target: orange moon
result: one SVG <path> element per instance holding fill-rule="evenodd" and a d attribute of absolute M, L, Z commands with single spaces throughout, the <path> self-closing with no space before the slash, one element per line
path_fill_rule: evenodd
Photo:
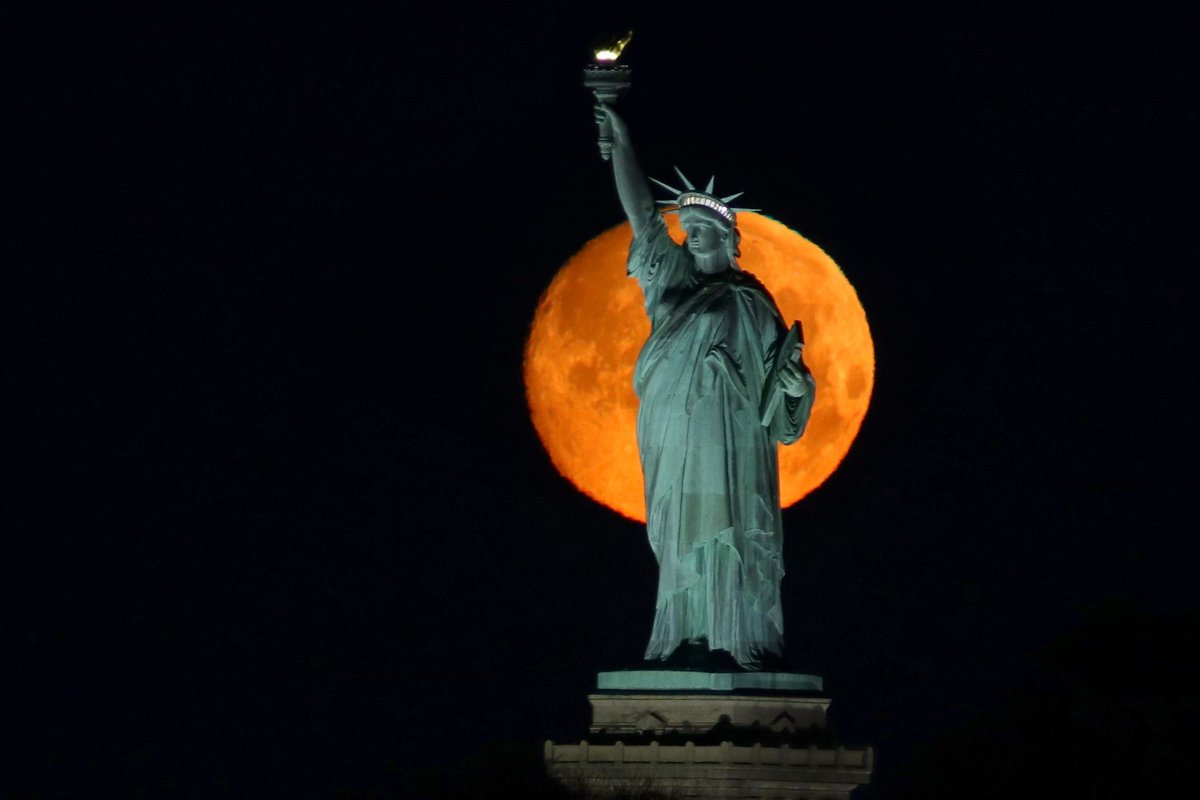
<path fill-rule="evenodd" d="M 626 275 L 625 264 L 632 233 L 627 221 L 592 239 L 560 269 L 538 304 L 524 354 L 524 378 L 533 424 L 556 469 L 586 495 L 637 521 L 645 520 L 643 484 L 635 432 L 638 401 L 632 386 L 633 365 L 650 329 L 638 284 Z M 874 380 L 874 350 L 866 316 L 855 291 L 833 260 L 819 247 L 777 221 L 752 212 L 738 213 L 743 268 L 757 277 L 773 295 L 786 323 L 801 320 L 805 337 L 804 359 L 816 381 L 816 399 L 804 437 L 794 444 L 780 449 L 781 502 L 786 508 L 817 488 L 838 467 L 858 432 L 868 407 Z M 676 214 L 665 217 L 674 240 L 684 240 Z"/>

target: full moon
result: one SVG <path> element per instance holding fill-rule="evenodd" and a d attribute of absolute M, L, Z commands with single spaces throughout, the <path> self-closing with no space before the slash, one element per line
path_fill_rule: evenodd
<path fill-rule="evenodd" d="M 538 304 L 525 350 L 524 378 L 533 424 L 556 469 L 586 495 L 639 522 L 645 519 L 643 484 L 635 432 L 638 401 L 631 382 L 637 354 L 650 332 L 638 284 L 626 276 L 625 263 L 633 232 L 626 221 L 591 240 L 560 269 Z M 805 434 L 796 444 L 780 448 L 781 502 L 786 508 L 820 486 L 838 467 L 858 432 L 870 401 L 874 378 L 874 349 L 864 311 L 855 291 L 833 260 L 819 247 L 777 221 L 749 211 L 737 214 L 742 237 L 740 265 L 759 279 L 773 295 L 786 324 L 800 319 L 805 337 L 804 360 L 816 380 L 816 399 Z M 677 243 L 684 239 L 677 215 L 666 216 L 668 227 Z"/>

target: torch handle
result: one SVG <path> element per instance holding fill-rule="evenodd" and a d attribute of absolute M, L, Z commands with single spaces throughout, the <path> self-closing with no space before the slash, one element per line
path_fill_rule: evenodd
<path fill-rule="evenodd" d="M 597 102 L 609 105 L 614 104 L 629 85 L 629 70 L 625 68 L 606 69 L 584 68 L 584 85 L 592 91 Z M 612 124 L 610 120 L 606 118 L 599 123 L 598 142 L 601 158 L 606 161 L 611 160 L 614 143 Z"/>
<path fill-rule="evenodd" d="M 601 158 L 606 161 L 611 159 L 614 142 L 612 134 L 612 123 L 606 118 L 599 123 L 598 142 Z"/>

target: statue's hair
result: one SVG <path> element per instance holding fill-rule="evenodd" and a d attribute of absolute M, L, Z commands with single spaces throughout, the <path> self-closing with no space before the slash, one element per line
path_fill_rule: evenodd
<path fill-rule="evenodd" d="M 731 268 L 741 271 L 741 267 L 737 259 L 741 256 L 740 245 L 741 234 L 735 222 L 731 229 L 725 233 L 725 237 L 726 251 Z"/>

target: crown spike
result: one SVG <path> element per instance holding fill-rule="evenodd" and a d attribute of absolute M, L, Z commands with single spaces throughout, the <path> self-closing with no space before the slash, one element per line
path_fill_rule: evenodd
<path fill-rule="evenodd" d="M 713 192 L 715 181 L 715 175 L 710 177 L 704 192 L 711 195 Z"/>
<path fill-rule="evenodd" d="M 683 193 L 683 191 L 677 189 L 667 184 L 652 177 L 649 177 L 649 180 L 670 192 L 677 197 Z"/>
<path fill-rule="evenodd" d="M 694 186 L 677 166 L 673 166 L 674 170 L 678 176 L 683 182 L 687 190 L 694 191 L 695 187 Z"/>
<path fill-rule="evenodd" d="M 727 204 L 731 201 L 741 196 L 746 192 L 743 191 L 721 198 L 722 202 Z"/>

